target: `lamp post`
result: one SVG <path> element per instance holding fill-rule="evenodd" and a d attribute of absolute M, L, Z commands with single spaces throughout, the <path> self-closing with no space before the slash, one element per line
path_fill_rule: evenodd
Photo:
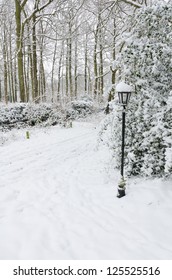
<path fill-rule="evenodd" d="M 119 103 L 119 104 L 123 106 L 122 115 L 122 134 L 121 153 L 121 179 L 118 185 L 118 192 L 117 197 L 120 198 L 124 196 L 125 196 L 125 187 L 126 183 L 124 177 L 124 156 L 125 138 L 125 123 L 126 107 L 130 98 L 131 94 L 131 93 L 133 90 L 133 88 L 129 85 L 123 82 L 120 82 L 116 87 L 116 92 L 118 93 Z"/>

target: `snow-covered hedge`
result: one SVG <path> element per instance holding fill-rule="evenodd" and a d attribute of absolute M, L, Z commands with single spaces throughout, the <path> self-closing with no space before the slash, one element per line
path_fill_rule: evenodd
<path fill-rule="evenodd" d="M 56 113 L 57 109 L 53 108 L 51 104 L 31 104 L 20 103 L 16 104 L 10 104 L 8 105 L 0 104 L 0 128 L 2 129 L 6 129 L 19 128 L 25 126 L 33 126 L 41 123 L 45 123 L 49 121 L 50 119 L 50 123 L 53 124 L 53 122 L 57 121 L 61 118 L 61 113 L 57 114 Z"/>
<path fill-rule="evenodd" d="M 0 130 L 8 130 L 14 128 L 18 128 L 28 126 L 34 126 L 40 124 L 44 126 L 51 125 L 62 124 L 68 119 L 72 119 L 72 120 L 85 117 L 89 114 L 93 113 L 94 111 L 93 101 L 88 98 L 84 97 L 80 100 L 71 102 L 67 107 L 68 108 L 63 108 L 54 104 L 48 104 L 44 103 L 38 104 L 32 104 L 20 103 L 10 104 L 6 105 L 0 102 Z"/>
<path fill-rule="evenodd" d="M 79 117 L 83 117 L 83 118 L 87 116 L 88 115 L 93 113 L 95 109 L 93 99 L 88 96 L 84 96 L 79 100 L 72 101 L 69 105 L 69 108 L 67 110 L 67 114 L 68 114 L 70 118 L 77 119 Z"/>
<path fill-rule="evenodd" d="M 115 63 L 115 67 L 119 67 L 128 83 L 136 86 L 136 94 L 134 94 L 128 106 L 126 117 L 126 141 L 125 170 L 130 175 L 163 176 L 172 174 L 172 8 L 171 4 L 157 5 L 140 9 L 135 19 L 134 25 L 126 39 L 126 44 L 122 52 L 118 57 Z M 112 150 L 115 161 L 115 167 L 119 167 L 121 158 L 121 112 L 122 108 L 115 101 L 113 105 L 113 114 L 105 120 L 100 133 L 100 138 L 109 145 Z"/>

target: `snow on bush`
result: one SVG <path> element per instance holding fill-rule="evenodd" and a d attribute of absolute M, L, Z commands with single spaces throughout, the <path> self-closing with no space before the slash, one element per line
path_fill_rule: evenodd
<path fill-rule="evenodd" d="M 129 175 L 163 176 L 172 174 L 172 79 L 172 7 L 169 3 L 164 5 L 159 4 L 142 9 L 137 13 L 134 25 L 126 41 L 126 45 L 122 52 L 115 63 L 116 67 L 120 68 L 126 79 L 126 82 L 135 86 L 136 92 L 132 97 L 127 109 L 126 120 L 126 147 L 125 152 L 126 154 L 125 169 Z M 113 104 L 113 116 L 105 120 L 100 133 L 101 139 L 107 143 L 113 151 L 113 155 L 115 159 L 115 167 L 120 167 L 121 139 L 121 112 L 122 108 L 115 101 Z"/>
<path fill-rule="evenodd" d="M 10 104 L 6 105 L 1 103 L 0 106 L 0 130 L 10 130 L 13 128 L 18 128 L 22 127 L 40 125 L 44 126 L 51 125 L 61 124 L 68 119 L 72 119 L 72 120 L 85 117 L 90 114 L 94 112 L 93 101 L 88 97 L 83 97 L 82 99 L 77 101 L 73 101 L 69 104 L 68 104 L 67 108 L 63 108 L 54 104 L 48 104 L 44 103 L 38 104 L 32 104 L 20 103 Z"/>
<path fill-rule="evenodd" d="M 6 129 L 9 130 L 13 128 L 18 128 L 26 126 L 34 126 L 41 123 L 45 123 L 49 120 L 53 125 L 54 119 L 59 120 L 61 115 L 61 113 L 55 114 L 57 110 L 58 109 L 54 108 L 51 104 L 32 104 L 18 103 L 16 104 L 11 104 L 7 105 L 3 104 L 0 105 L 0 128 L 4 130 Z"/>
<path fill-rule="evenodd" d="M 67 110 L 67 114 L 68 114 L 70 118 L 76 119 L 79 118 L 83 118 L 87 116 L 88 115 L 93 113 L 95 109 L 94 107 L 94 103 L 91 97 L 87 96 L 82 96 L 80 100 L 77 100 L 73 101 L 69 104 L 69 108 Z"/>

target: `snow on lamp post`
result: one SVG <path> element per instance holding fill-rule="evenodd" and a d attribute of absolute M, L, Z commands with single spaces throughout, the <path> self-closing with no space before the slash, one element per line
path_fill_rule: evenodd
<path fill-rule="evenodd" d="M 120 198 L 124 196 L 125 196 L 125 186 L 126 184 L 124 178 L 124 156 L 125 138 L 125 121 L 126 107 L 130 98 L 132 91 L 133 93 L 133 88 L 129 85 L 123 82 L 120 82 L 116 87 L 116 91 L 118 95 L 119 101 L 119 105 L 120 103 L 123 107 L 122 114 L 122 135 L 121 154 L 121 179 L 118 185 L 118 192 L 117 197 Z"/>

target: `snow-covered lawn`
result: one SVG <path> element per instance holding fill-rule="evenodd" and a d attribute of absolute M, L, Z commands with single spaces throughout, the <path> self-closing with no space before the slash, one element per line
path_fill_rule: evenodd
<path fill-rule="evenodd" d="M 172 259 L 172 182 L 158 179 L 151 180 L 135 179 L 130 179 L 128 183 L 127 195 L 119 200 L 116 196 L 119 174 L 112 170 L 108 162 L 110 157 L 108 150 L 104 147 L 97 148 L 96 142 L 97 130 L 94 123 L 82 122 L 74 122 L 73 128 L 67 129 L 56 127 L 40 129 L 34 129 L 30 131 L 31 136 L 28 141 L 25 137 L 25 130 L 18 131 L 13 137 L 14 141 L 10 141 L 0 147 L 0 259 L 137 259 Z"/>

